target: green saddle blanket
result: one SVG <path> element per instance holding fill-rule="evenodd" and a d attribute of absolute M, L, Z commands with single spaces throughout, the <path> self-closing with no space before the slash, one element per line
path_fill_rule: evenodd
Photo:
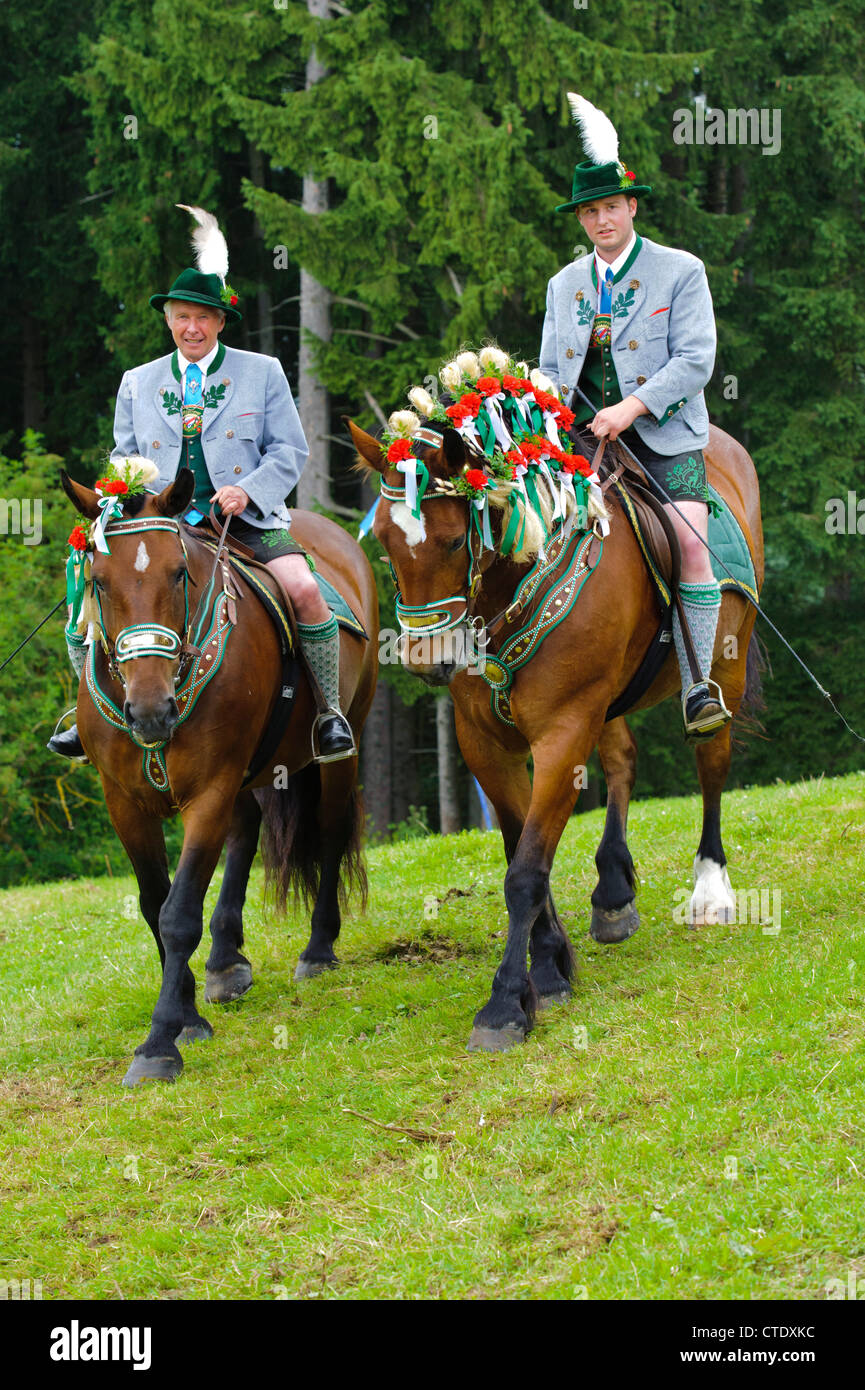
<path fill-rule="evenodd" d="M 721 506 L 721 514 L 716 516 L 710 509 L 708 532 L 709 545 L 722 562 L 726 569 L 712 556 L 711 561 L 713 572 L 722 590 L 740 585 L 755 601 L 759 598 L 753 563 L 745 537 L 737 520 L 718 492 L 709 485 L 710 497 Z"/>
<path fill-rule="evenodd" d="M 361 622 L 355 615 L 342 595 L 322 574 L 315 570 L 314 574 L 323 599 L 335 616 L 339 625 L 359 634 L 368 640 L 368 636 Z"/>

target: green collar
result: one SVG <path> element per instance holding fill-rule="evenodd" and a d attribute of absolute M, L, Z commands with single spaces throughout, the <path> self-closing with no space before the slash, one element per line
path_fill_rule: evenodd
<path fill-rule="evenodd" d="M 224 345 L 221 341 L 218 346 L 216 354 L 207 373 L 208 378 L 216 373 L 221 366 L 225 356 L 225 349 Z M 175 348 L 171 358 L 171 367 L 172 373 L 176 381 L 181 382 L 181 375 L 178 360 L 178 350 Z"/>
<path fill-rule="evenodd" d="M 642 240 L 639 234 L 636 234 L 635 244 L 625 262 L 618 272 L 613 276 L 613 284 L 621 280 L 628 271 L 635 260 L 642 246 Z M 591 264 L 591 274 L 594 287 L 598 290 L 598 282 L 595 257 L 592 253 Z"/>

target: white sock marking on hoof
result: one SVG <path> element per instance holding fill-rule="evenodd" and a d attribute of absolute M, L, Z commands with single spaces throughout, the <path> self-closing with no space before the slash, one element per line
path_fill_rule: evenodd
<path fill-rule="evenodd" d="M 693 863 L 694 888 L 689 905 L 686 920 L 693 925 L 711 925 L 736 922 L 736 902 L 726 867 L 709 858 L 702 859 L 698 855 Z"/>

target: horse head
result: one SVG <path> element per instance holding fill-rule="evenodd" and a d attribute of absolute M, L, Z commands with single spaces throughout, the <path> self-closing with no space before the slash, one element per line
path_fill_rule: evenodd
<path fill-rule="evenodd" d="M 438 446 L 429 441 L 438 431 L 424 431 L 423 442 L 417 435 L 410 440 L 413 454 L 421 459 L 429 478 L 422 479 L 414 506 L 405 493 L 406 475 L 386 458 L 386 448 L 350 420 L 348 424 L 356 448 L 364 465 L 382 474 L 382 491 L 372 531 L 387 552 L 398 588 L 397 611 L 402 630 L 401 657 L 404 667 L 431 685 L 448 684 L 457 672 L 466 668 L 472 656 L 467 638 L 480 574 L 494 557 L 491 551 L 485 554 L 471 525 L 470 500 L 454 488 L 453 480 L 462 472 L 468 456 L 465 444 L 457 430 L 444 428 Z"/>
<path fill-rule="evenodd" d="M 145 493 L 122 499 L 122 514 L 104 524 L 104 552 L 97 543 L 91 562 L 94 608 L 112 674 L 124 685 L 123 715 L 135 740 L 144 745 L 168 740 L 179 715 L 174 692 L 189 620 L 187 556 L 176 518 L 188 508 L 194 489 L 194 474 L 182 468 L 173 482 L 156 495 Z M 61 472 L 61 482 L 67 495 L 83 516 L 95 522 L 105 515 L 105 498 Z"/>

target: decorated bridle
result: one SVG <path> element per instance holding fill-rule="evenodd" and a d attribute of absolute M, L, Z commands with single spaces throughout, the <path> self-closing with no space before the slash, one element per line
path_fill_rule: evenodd
<path fill-rule="evenodd" d="M 92 584 L 98 614 L 99 638 L 107 659 L 110 674 L 125 687 L 126 683 L 123 666 L 133 660 L 153 655 L 174 661 L 179 655 L 190 659 L 196 655 L 208 609 L 222 544 L 216 554 L 210 582 L 202 596 L 194 615 L 190 618 L 188 552 L 179 522 L 170 517 L 123 518 L 118 497 L 106 497 L 100 503 L 100 512 L 93 529 L 93 542 L 97 553 L 111 554 L 107 538 L 158 531 L 173 533 L 179 540 L 185 563 L 183 574 L 184 614 L 182 633 L 156 622 L 132 624 L 120 630 L 112 642 L 107 633 L 99 589 L 92 577 L 88 580 L 85 575 L 83 561 L 67 570 L 67 601 L 73 605 L 72 623 L 77 621 L 87 584 Z M 183 659 L 173 681 L 176 687 L 184 679 L 184 663 Z M 234 596 L 233 592 L 226 592 L 225 597 L 230 601 Z"/>
<path fill-rule="evenodd" d="M 403 502 L 415 518 L 420 519 L 422 502 L 439 497 L 454 499 L 464 496 L 471 505 L 465 541 L 468 554 L 466 593 L 453 595 L 421 605 L 403 604 L 392 562 L 388 562 L 396 590 L 396 615 L 403 633 L 430 635 L 453 630 L 464 623 L 475 624 L 474 609 L 478 599 L 483 572 L 487 566 L 482 563 L 485 552 L 493 549 L 488 498 L 473 500 L 458 491 L 451 479 L 432 478 L 424 461 L 413 455 L 393 466 L 406 477 L 402 487 L 381 482 L 380 496 L 391 502 Z M 441 447 L 442 437 L 436 430 L 425 427 L 415 431 L 410 442 L 437 448 Z M 514 537 L 506 537 L 507 543 L 510 550 Z"/>

